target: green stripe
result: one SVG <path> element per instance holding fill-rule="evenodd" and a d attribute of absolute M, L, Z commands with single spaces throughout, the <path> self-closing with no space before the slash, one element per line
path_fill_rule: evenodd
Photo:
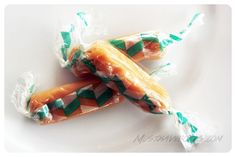
<path fill-rule="evenodd" d="M 116 84 L 116 85 L 122 95 L 123 95 L 128 99 L 135 102 L 142 101 L 144 101 L 148 106 L 151 112 L 152 111 L 156 108 L 156 107 L 148 97 L 146 94 L 142 97 L 144 98 L 138 99 L 137 99 L 128 95 L 124 93 L 126 90 L 126 88 L 121 80 L 116 76 L 111 80 Z"/>
<path fill-rule="evenodd" d="M 95 73 L 96 72 L 96 68 L 91 61 L 85 58 L 83 59 L 82 60 L 82 61 L 89 69 L 92 73 Z"/>
<path fill-rule="evenodd" d="M 29 106 L 31 98 L 29 98 L 29 101 L 28 99 L 26 109 L 29 110 L 29 108 L 30 104 Z"/>
<path fill-rule="evenodd" d="M 150 110 L 151 111 L 155 109 L 156 107 L 149 98 L 146 94 L 142 97 L 142 99 L 141 100 L 145 102 L 148 106 Z"/>
<path fill-rule="evenodd" d="M 105 83 L 108 83 L 110 80 L 110 78 L 101 76 L 99 76 L 101 80 Z"/>
<path fill-rule="evenodd" d="M 85 17 L 86 15 L 87 14 L 81 11 L 80 10 L 77 14 L 82 21 L 85 26 L 88 26 L 88 23 Z"/>
<path fill-rule="evenodd" d="M 155 114 L 163 114 L 163 112 L 157 111 L 159 112 L 154 111 L 150 111 L 150 113 Z"/>
<path fill-rule="evenodd" d="M 121 93 L 125 92 L 126 88 L 121 80 L 116 76 L 112 79 L 116 85 Z"/>
<path fill-rule="evenodd" d="M 170 44 L 174 43 L 173 42 L 173 41 L 169 39 L 165 39 L 161 41 L 160 44 L 162 50 Z"/>
<path fill-rule="evenodd" d="M 123 40 L 111 40 L 109 41 L 110 43 L 111 44 L 115 47 L 120 49 L 124 51 L 126 50 L 125 43 Z"/>
<path fill-rule="evenodd" d="M 67 59 L 67 56 L 66 51 L 67 53 L 67 48 L 65 48 L 64 45 L 61 49 L 61 51 L 64 61 L 68 60 Z"/>
<path fill-rule="evenodd" d="M 189 23 L 188 26 L 188 27 L 192 26 L 193 23 L 201 13 L 196 13 L 192 18 Z"/>
<path fill-rule="evenodd" d="M 178 122 L 181 124 L 184 124 L 188 122 L 187 118 L 182 115 L 182 113 L 178 112 L 176 114 L 178 118 Z"/>
<path fill-rule="evenodd" d="M 173 115 L 173 112 L 169 111 L 168 110 L 168 115 Z"/>
<path fill-rule="evenodd" d="M 154 43 L 158 43 L 159 41 L 157 37 L 151 34 L 140 34 L 141 37 L 143 41 L 154 42 Z"/>
<path fill-rule="evenodd" d="M 40 120 L 44 120 L 42 119 L 46 118 L 46 113 L 42 111 L 38 111 L 36 114 L 38 115 L 39 119 Z"/>
<path fill-rule="evenodd" d="M 50 109 L 54 108 L 63 109 L 64 105 L 64 103 L 62 99 L 60 99 L 62 98 L 58 99 L 53 102 L 47 104 L 47 105 L 49 108 Z"/>
<path fill-rule="evenodd" d="M 144 44 L 143 46 L 143 41 L 140 41 L 138 42 L 131 47 L 127 50 L 127 54 L 132 57 L 133 56 L 137 53 L 143 50 Z"/>
<path fill-rule="evenodd" d="M 71 66 L 72 67 L 76 62 L 80 56 L 82 52 L 83 51 L 79 50 L 78 51 L 77 50 L 73 56 L 71 63 L 70 67 Z"/>
<path fill-rule="evenodd" d="M 138 102 L 140 100 L 138 99 L 137 99 L 126 94 L 123 94 L 125 97 L 131 101 Z"/>
<path fill-rule="evenodd" d="M 64 101 L 63 103 L 62 99 L 58 99 L 54 102 L 54 106 L 57 108 L 62 109 L 64 108 Z"/>
<path fill-rule="evenodd" d="M 81 90 L 77 92 L 77 97 L 91 99 L 95 99 L 96 98 L 94 92 L 91 90 L 82 90 L 81 92 Z"/>
<path fill-rule="evenodd" d="M 139 99 L 137 99 L 128 95 L 124 93 L 126 90 L 126 88 L 122 81 L 116 76 L 112 78 L 112 80 L 116 85 L 119 90 L 119 92 L 123 95 L 128 99 L 135 102 L 139 101 Z"/>
<path fill-rule="evenodd" d="M 80 102 L 78 98 L 74 99 L 71 103 L 66 106 L 64 110 L 64 114 L 67 116 L 71 115 L 72 113 L 80 107 Z"/>
<path fill-rule="evenodd" d="M 194 133 L 198 130 L 197 127 L 191 124 L 189 124 L 189 125 L 191 129 L 192 133 Z"/>
<path fill-rule="evenodd" d="M 174 40 L 179 41 L 180 41 L 182 40 L 183 39 L 175 35 L 171 34 L 169 34 L 169 37 Z"/>
<path fill-rule="evenodd" d="M 183 30 L 178 33 L 181 35 L 185 33 L 186 31 L 186 29 Z"/>
<path fill-rule="evenodd" d="M 46 118 L 49 113 L 49 110 L 47 105 L 43 105 L 45 106 L 41 106 L 43 107 L 35 113 L 38 115 L 39 119 L 40 120 L 44 120 L 42 119 Z"/>
<path fill-rule="evenodd" d="M 191 143 L 191 144 L 195 142 L 198 138 L 198 136 L 195 136 L 194 135 L 190 136 L 187 140 L 187 142 Z"/>
<path fill-rule="evenodd" d="M 38 117 L 39 115 L 39 120 L 43 120 L 46 116 L 46 113 L 42 111 L 38 111 L 40 112 L 37 112 Z"/>
<path fill-rule="evenodd" d="M 68 32 L 61 32 L 61 36 L 62 36 L 64 42 L 64 46 L 65 48 L 69 48 L 71 44 L 71 40 L 70 33 Z"/>
<path fill-rule="evenodd" d="M 99 96 L 96 101 L 97 101 L 97 103 L 99 107 L 104 105 L 113 95 L 113 91 L 109 88 Z"/>

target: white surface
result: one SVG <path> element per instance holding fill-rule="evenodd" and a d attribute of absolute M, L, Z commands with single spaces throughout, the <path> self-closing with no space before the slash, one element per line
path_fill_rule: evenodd
<path fill-rule="evenodd" d="M 25 71 L 33 71 L 39 75 L 40 90 L 46 89 L 74 81 L 76 78 L 69 72 L 60 68 L 59 64 L 53 52 L 56 34 L 61 25 L 69 23 L 72 15 L 79 9 L 90 10 L 100 13 L 104 18 L 103 22 L 107 29 L 107 37 L 112 37 L 156 29 L 166 32 L 173 32 L 181 30 L 186 24 L 186 20 L 190 18 L 197 10 L 205 14 L 205 25 L 195 29 L 184 41 L 169 48 L 165 60 L 172 61 L 177 65 L 178 75 L 160 80 L 170 93 L 175 108 L 195 113 L 212 126 L 216 128 L 215 136 L 223 136 L 222 141 L 209 143 L 205 142 L 197 147 L 196 152 L 223 152 L 231 150 L 231 68 L 231 9 L 227 6 L 173 6 L 160 6 L 156 5 L 148 6 L 50 6 L 43 5 L 35 6 L 16 6 L 8 6 L 5 10 L 5 125 L 5 145 L 7 150 L 11 152 L 23 151 L 62 152 L 98 152 L 102 151 L 129 152 L 162 152 L 185 151 L 179 142 L 151 141 L 139 144 L 133 142 L 136 137 L 144 134 L 148 136 L 174 136 L 178 135 L 171 117 L 160 115 L 152 115 L 144 112 L 130 103 L 126 102 L 107 109 L 86 115 L 79 118 L 48 126 L 41 126 L 17 113 L 14 107 L 9 101 L 18 76 Z M 156 62 L 143 62 L 147 67 L 155 67 Z"/>

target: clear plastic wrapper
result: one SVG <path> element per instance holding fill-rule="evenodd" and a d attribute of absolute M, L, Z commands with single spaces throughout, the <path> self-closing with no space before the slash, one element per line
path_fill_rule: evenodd
<path fill-rule="evenodd" d="M 110 88 L 119 93 L 145 111 L 155 114 L 165 114 L 174 116 L 179 130 L 182 136 L 186 136 L 180 140 L 186 148 L 191 148 L 191 146 L 197 143 L 198 135 L 199 131 L 197 126 L 188 120 L 187 116 L 180 112 L 172 109 L 170 99 L 166 90 L 154 79 L 146 72 L 141 68 L 132 60 L 115 48 L 109 43 L 105 41 L 96 41 L 86 52 L 76 51 L 80 55 L 75 55 L 77 61 L 82 62 L 87 66 L 91 73 L 98 77 Z"/>
<path fill-rule="evenodd" d="M 85 43 L 83 40 L 83 34 L 87 31 L 89 24 L 86 18 L 86 13 L 80 11 L 77 15 L 80 21 L 76 24 L 72 24 L 64 30 L 60 32 L 60 36 L 57 48 L 57 55 L 62 66 L 70 70 L 78 77 L 85 77 L 85 80 L 55 88 L 44 92 L 34 93 L 35 87 L 33 76 L 29 73 L 22 77 L 23 82 L 19 82 L 14 92 L 12 99 L 18 110 L 27 116 L 43 124 L 52 123 L 78 116 L 98 109 L 99 108 L 112 105 L 120 102 L 124 97 L 132 102 L 145 111 L 154 114 L 166 114 L 174 117 L 176 124 L 181 136 L 181 141 L 183 145 L 187 150 L 191 149 L 193 145 L 197 144 L 202 131 L 187 114 L 177 111 L 171 107 L 172 104 L 166 89 L 159 84 L 151 75 L 140 67 L 136 62 L 146 59 L 159 59 L 163 57 L 165 53 L 165 48 L 173 43 L 181 41 L 196 23 L 201 20 L 202 14 L 198 13 L 191 19 L 186 28 L 178 33 L 168 34 L 155 31 L 146 32 L 109 40 L 99 40 L 92 43 Z M 152 74 L 157 74 L 154 70 Z"/>
<path fill-rule="evenodd" d="M 88 78 L 92 76 L 87 75 L 86 80 L 84 80 L 64 85 L 57 87 L 41 92 L 36 92 L 37 85 L 36 76 L 32 72 L 28 72 L 23 74 L 19 78 L 16 86 L 12 96 L 12 103 L 16 106 L 17 111 L 29 118 L 31 118 L 41 124 L 46 124 L 58 122 L 70 119 L 70 118 L 79 116 L 105 108 L 112 106 L 122 101 L 123 100 L 123 96 L 109 88 L 102 82 L 95 78 L 94 79 Z M 156 71 L 158 79 L 160 79 L 159 74 L 157 69 Z M 84 88 L 82 84 L 88 84 Z M 79 100 L 74 101 L 76 97 Z"/>
<path fill-rule="evenodd" d="M 87 45 L 83 45 L 83 43 L 77 43 L 75 47 L 70 47 L 70 45 L 66 51 L 59 51 L 58 55 L 63 67 L 70 69 L 75 75 L 80 77 L 84 74 L 90 73 L 98 77 L 110 88 L 119 93 L 145 111 L 155 114 L 164 114 L 171 115 L 175 118 L 176 125 L 181 135 L 181 141 L 184 147 L 188 150 L 192 148 L 198 141 L 201 130 L 189 119 L 187 115 L 172 108 L 170 99 L 167 92 L 157 81 L 153 79 L 151 75 L 146 72 L 136 64 L 136 62 L 145 59 L 158 59 L 163 57 L 165 48 L 175 42 L 180 42 L 191 29 L 194 24 L 200 23 L 203 16 L 203 14 L 197 13 L 193 17 L 188 24 L 187 27 L 178 33 L 174 34 L 159 33 L 155 31 L 147 32 L 105 41 L 99 40 Z M 62 37 L 63 41 L 62 48 L 67 45 L 67 40 L 73 32 L 68 33 L 68 38 Z M 62 61 L 61 55 L 65 56 Z"/>
<path fill-rule="evenodd" d="M 130 58 L 131 58 L 136 62 L 146 59 L 158 60 L 165 56 L 167 47 L 175 43 L 181 42 L 184 38 L 194 27 L 203 24 L 202 19 L 204 15 L 200 13 L 196 13 L 190 20 L 185 28 L 180 31 L 176 33 L 167 33 L 156 31 L 152 31 L 139 33 L 122 37 L 106 40 L 105 41 L 111 44 L 111 45 Z M 57 40 L 56 50 L 56 54 L 60 62 L 61 66 L 66 68 L 72 71 L 76 76 L 81 77 L 85 76 L 89 73 L 89 69 L 81 62 L 77 62 L 73 59 L 74 55 L 78 55 L 77 51 L 80 50 L 83 52 L 87 50 L 93 42 L 89 43 L 83 40 L 84 36 L 88 35 L 96 34 L 96 32 L 103 32 L 103 29 L 95 27 L 101 23 L 95 23 L 91 21 L 96 21 L 94 18 L 82 11 L 78 11 L 77 16 L 77 20 L 72 23 L 66 27 L 61 31 L 59 36 Z M 70 64 L 74 62 L 74 64 Z"/>
<path fill-rule="evenodd" d="M 87 79 L 57 87 L 44 91 L 40 92 L 36 92 L 36 85 L 35 76 L 30 72 L 23 74 L 19 79 L 15 89 L 12 96 L 12 101 L 18 111 L 28 117 L 33 119 L 41 124 L 46 124 L 53 123 L 65 120 L 95 111 L 118 103 L 124 99 L 119 93 L 112 90 L 103 84 L 98 79 L 94 78 L 87 78 Z"/>

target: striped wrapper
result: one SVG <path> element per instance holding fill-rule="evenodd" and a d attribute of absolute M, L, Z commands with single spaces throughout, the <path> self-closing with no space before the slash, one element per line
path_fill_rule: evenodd
<path fill-rule="evenodd" d="M 57 99 L 50 103 L 44 105 L 33 113 L 32 114 L 33 119 L 42 123 L 42 124 L 56 122 L 63 120 L 86 113 L 97 110 L 100 108 L 107 106 L 110 106 L 119 102 L 120 102 L 120 98 L 119 94 L 113 91 L 104 84 L 102 84 L 102 83 L 95 87 L 93 85 L 89 85 L 85 87 L 71 93 L 62 98 Z M 94 103 L 89 103 L 89 102 L 93 102 Z"/>

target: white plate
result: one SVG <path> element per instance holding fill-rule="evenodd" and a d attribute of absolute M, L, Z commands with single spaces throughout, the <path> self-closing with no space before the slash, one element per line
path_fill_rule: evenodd
<path fill-rule="evenodd" d="M 61 26 L 70 22 L 71 18 L 78 9 L 90 10 L 103 16 L 101 26 L 106 26 L 107 32 L 106 37 L 112 37 L 155 29 L 167 32 L 179 31 L 186 25 L 186 21 L 198 10 L 205 14 L 205 25 L 194 29 L 184 41 L 169 48 L 165 60 L 174 62 L 177 67 L 178 75 L 164 79 L 160 81 L 168 90 L 173 101 L 173 106 L 181 110 L 196 113 L 203 121 L 208 123 L 216 129 L 215 137 L 219 140 L 207 141 L 197 147 L 196 151 L 222 152 L 231 150 L 231 52 L 231 10 L 228 6 L 200 5 L 191 6 L 183 5 L 137 5 L 115 6 L 107 5 L 79 6 L 27 5 L 10 5 L 5 10 L 5 145 L 7 150 L 11 152 L 23 151 L 44 152 L 114 152 L 163 152 L 184 151 L 182 145 L 177 141 L 158 140 L 160 138 L 179 136 L 174 126 L 173 119 L 167 116 L 145 113 L 130 103 L 126 102 L 107 109 L 53 125 L 41 126 L 17 113 L 14 107 L 9 101 L 18 76 L 25 71 L 33 71 L 39 75 L 40 91 L 73 81 L 77 79 L 69 72 L 61 68 L 54 54 L 55 36 Z M 141 143 L 135 142 L 135 138 L 143 135 L 156 138 L 157 140 L 150 140 Z M 144 62 L 144 66 L 155 67 L 156 62 Z"/>

